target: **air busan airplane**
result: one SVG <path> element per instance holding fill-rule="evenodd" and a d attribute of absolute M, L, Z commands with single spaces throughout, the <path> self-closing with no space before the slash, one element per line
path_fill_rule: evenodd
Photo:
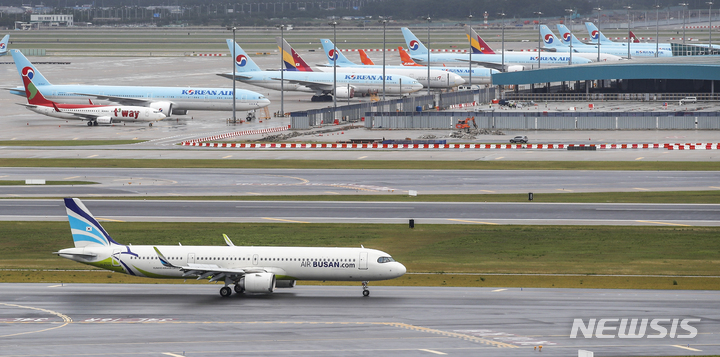
<path fill-rule="evenodd" d="M 544 46 L 547 48 L 552 48 L 563 51 L 567 51 L 569 47 L 556 37 L 546 25 L 540 25 L 540 29 L 544 42 Z M 559 32 L 568 38 L 568 44 L 573 40 L 573 52 L 595 53 L 599 52 L 597 45 L 591 45 L 585 44 L 575 38 L 569 31 L 565 32 L 561 31 Z M 623 57 L 621 56 L 627 57 L 627 47 L 617 46 L 603 46 L 601 43 L 600 50 L 600 54 L 604 53 Z M 631 47 L 631 56 L 638 56 L 655 57 L 655 48 L 638 48 L 636 49 Z M 661 57 L 671 57 L 673 52 L 660 50 L 658 56 Z M 559 27 L 564 25 L 558 25 Z"/>
<path fill-rule="evenodd" d="M 333 93 L 337 98 L 351 98 L 356 94 L 369 94 L 381 92 L 383 83 L 382 75 L 360 74 L 338 72 L 334 82 L 332 73 L 292 70 L 283 71 L 282 78 L 284 80 L 283 91 L 298 91 L 315 93 L 311 101 L 325 101 L 332 100 Z M 227 43 L 231 52 L 235 51 L 236 69 L 235 80 L 269 89 L 281 90 L 281 71 L 263 71 L 257 65 L 239 45 L 228 38 Z M 386 75 L 385 81 L 387 94 L 407 94 L 420 90 L 423 86 L 416 80 L 407 76 L 393 75 Z M 218 75 L 232 79 L 234 73 L 224 73 Z M 290 59 L 283 56 L 283 60 L 288 64 Z M 338 88 L 333 88 L 335 82 Z"/>
<path fill-rule="evenodd" d="M 64 198 L 65 204 L 75 248 L 66 248 L 54 253 L 64 258 L 103 269 L 140 277 L 185 279 L 191 277 L 223 282 L 224 286 L 220 290 L 220 296 L 227 297 L 232 294 L 232 285 L 236 293 L 272 293 L 277 288 L 293 288 L 297 280 L 347 281 L 362 281 L 364 297 L 370 295 L 366 284 L 370 281 L 394 279 L 405 274 L 406 268 L 386 253 L 378 250 L 363 248 L 276 247 L 235 246 L 225 234 L 226 246 L 191 246 L 125 245 L 115 242 L 78 198 Z"/>
<path fill-rule="evenodd" d="M 7 35 L 5 35 L 0 42 L 0 56 L 2 56 L 7 55 L 8 49 L 9 38 L 9 34 Z"/>
<path fill-rule="evenodd" d="M 48 100 L 72 104 L 88 103 L 88 97 L 93 97 L 103 101 L 103 104 L 116 104 L 132 106 L 141 106 L 156 109 L 167 115 L 186 115 L 188 110 L 227 111 L 232 111 L 232 88 L 155 87 L 139 86 L 74 85 L 52 85 L 19 50 L 10 50 L 21 78 L 23 78 L 23 73 L 28 68 L 34 72 L 33 82 L 43 93 Z M 236 110 L 254 110 L 268 106 L 270 102 L 264 95 L 248 90 L 236 89 Z M 12 94 L 25 96 L 25 87 L 10 89 Z"/>
<path fill-rule="evenodd" d="M 428 72 L 427 68 L 421 69 L 411 67 L 397 66 L 385 66 L 385 74 L 404 75 L 416 79 L 427 88 L 428 84 L 432 88 L 449 88 L 456 87 L 466 82 L 460 75 L 448 71 L 444 71 L 437 67 L 430 67 L 430 81 L 428 81 Z M 327 39 L 320 39 L 329 64 L 319 70 L 326 72 L 333 70 L 333 58 L 335 58 L 336 65 L 342 68 L 343 72 L 374 74 L 383 74 L 383 65 L 377 65 L 370 66 L 364 65 L 357 65 L 349 60 L 339 51 L 335 52 L 336 48 L 331 40 Z M 489 81 L 489 77 L 485 78 Z"/>

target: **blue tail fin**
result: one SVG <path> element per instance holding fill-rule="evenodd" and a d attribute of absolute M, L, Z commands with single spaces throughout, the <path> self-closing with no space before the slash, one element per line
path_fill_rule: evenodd
<path fill-rule="evenodd" d="M 19 50 L 10 50 L 11 54 L 16 65 L 16 67 L 22 80 L 24 74 L 26 74 L 31 81 L 37 86 L 52 85 L 34 66 Z"/>
<path fill-rule="evenodd" d="M 560 41 L 551 31 L 546 25 L 540 25 L 541 35 L 543 39 L 543 43 L 545 48 L 564 48 L 567 47 L 560 43 Z"/>
<path fill-rule="evenodd" d="M 334 45 L 332 41 L 328 39 L 322 39 L 320 40 L 327 58 L 328 59 L 328 63 L 331 67 L 333 64 L 333 58 L 336 57 L 335 61 L 337 66 L 356 66 L 356 64 L 352 62 L 343 55 Z"/>
<path fill-rule="evenodd" d="M 573 46 L 584 46 L 585 44 L 576 38 L 565 25 L 561 24 L 556 24 L 557 28 L 561 36 L 562 43 L 568 46 L 569 46 L 572 41 Z"/>
<path fill-rule="evenodd" d="M 236 69 L 238 72 L 242 72 L 261 71 L 261 70 L 256 64 L 238 44 L 234 42 L 230 39 L 227 39 L 226 41 L 230 51 L 231 56 L 233 53 L 233 47 L 235 50 L 235 57 Z"/>
<path fill-rule="evenodd" d="M 585 24 L 589 34 L 593 42 L 597 43 L 599 38 L 600 43 L 603 44 L 614 44 L 615 42 L 610 40 L 606 38 L 592 22 L 586 22 Z"/>
<path fill-rule="evenodd" d="M 9 34 L 7 35 L 5 35 L 1 41 L 0 39 L 0 56 L 6 55 L 8 50 Z"/>
<path fill-rule="evenodd" d="M 65 198 L 64 200 L 74 242 L 76 247 L 91 247 L 119 245 L 109 235 L 79 199 L 75 198 Z"/>
<path fill-rule="evenodd" d="M 428 50 L 420 40 L 407 28 L 403 27 L 401 29 L 405 40 L 410 52 L 410 55 L 414 57 L 420 55 L 427 55 Z"/>

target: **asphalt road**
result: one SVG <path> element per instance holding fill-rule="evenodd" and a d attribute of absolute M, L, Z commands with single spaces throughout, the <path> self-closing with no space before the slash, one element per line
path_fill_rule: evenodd
<path fill-rule="evenodd" d="M 592 351 L 597 355 L 650 356 L 720 354 L 718 315 L 719 291 L 689 291 L 479 288 L 374 287 L 370 297 L 362 298 L 360 286 L 303 286 L 280 290 L 273 295 L 220 298 L 217 285 L 108 285 L 47 283 L 43 284 L 0 284 L 0 356 L 66 356 L 70 355 L 105 356 L 204 356 L 231 355 L 297 356 L 382 355 L 405 356 L 522 356 L 539 355 L 535 347 L 542 345 L 542 356 L 574 356 L 579 348 Z M 648 338 L 659 333 L 649 327 L 640 339 L 618 338 L 620 319 L 634 319 L 657 321 L 668 332 L 664 338 Z M 612 338 L 585 337 L 581 332 L 570 339 L 574 318 L 586 325 L 593 319 L 606 319 L 604 334 Z M 692 334 L 677 323 L 673 333 L 669 332 L 673 319 L 683 322 L 698 332 L 694 338 L 680 338 Z"/>

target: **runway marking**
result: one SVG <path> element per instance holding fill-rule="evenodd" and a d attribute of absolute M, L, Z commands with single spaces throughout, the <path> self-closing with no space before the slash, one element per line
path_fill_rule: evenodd
<path fill-rule="evenodd" d="M 331 194 L 339 195 L 341 193 L 330 191 L 325 191 L 326 193 Z"/>
<path fill-rule="evenodd" d="M 168 352 L 166 352 L 162 353 L 162 354 L 174 357 L 182 357 L 184 356 Z"/>
<path fill-rule="evenodd" d="M 634 189 L 644 191 L 649 191 L 649 189 L 643 188 L 632 188 Z"/>
<path fill-rule="evenodd" d="M 497 191 L 487 190 L 479 190 L 481 192 L 485 192 L 494 193 Z"/>
<path fill-rule="evenodd" d="M 232 155 L 226 155 L 228 156 L 221 157 L 224 159 L 232 157 Z"/>
<path fill-rule="evenodd" d="M 509 290 L 507 289 L 497 289 L 495 290 L 490 291 L 492 292 L 499 292 Z"/>
<path fill-rule="evenodd" d="M 403 323 L 384 323 L 387 325 L 403 328 L 411 330 L 430 333 L 437 334 L 445 336 L 463 339 L 468 341 L 477 342 L 485 344 L 494 346 L 500 348 L 520 348 L 517 346 L 506 343 L 490 340 L 465 334 L 458 333 L 454 332 L 450 332 L 428 328 L 411 325 Z"/>
<path fill-rule="evenodd" d="M 647 221 L 638 220 L 635 222 L 645 223 L 649 223 L 665 225 L 680 226 L 690 227 L 692 225 L 681 224 L 665 222 Z"/>
<path fill-rule="evenodd" d="M 367 156 L 362 156 L 358 158 L 358 160 L 363 159 L 369 157 Z"/>
<path fill-rule="evenodd" d="M 709 188 L 720 189 L 720 187 L 713 186 L 709 186 L 711 187 Z"/>
<path fill-rule="evenodd" d="M 295 223 L 309 223 L 311 222 L 300 221 L 290 220 L 274 218 L 264 217 L 260 217 L 263 219 L 269 220 L 286 222 Z"/>
<path fill-rule="evenodd" d="M 45 312 L 53 315 L 58 316 L 63 319 L 64 323 L 62 325 L 36 331 L 31 331 L 12 334 L 6 335 L 0 335 L 0 338 L 5 337 L 9 337 L 22 335 L 43 332 L 61 328 L 66 326 L 72 322 L 72 320 L 69 316 L 50 310 L 45 309 L 26 306 L 18 305 L 14 304 L 0 303 L 0 305 L 28 309 Z"/>
<path fill-rule="evenodd" d="M 113 222 L 119 222 L 123 223 L 126 221 L 112 219 L 104 218 L 102 218 L 96 217 L 97 220 L 99 220 Z"/>
<path fill-rule="evenodd" d="M 87 156 L 87 158 L 91 158 L 99 156 L 100 155 L 97 154 L 93 155 Z"/>
<path fill-rule="evenodd" d="M 645 158 L 643 157 L 639 157 L 634 160 L 638 161 L 636 160 L 641 160 Z"/>
<path fill-rule="evenodd" d="M 454 221 L 468 223 L 484 224 L 493 225 L 497 225 L 498 223 L 487 222 L 477 221 L 464 220 L 456 219 L 447 219 L 450 221 Z"/>
<path fill-rule="evenodd" d="M 672 345 L 670 346 L 675 347 L 692 351 L 703 351 L 698 349 L 688 347 L 686 346 L 676 345 Z"/>
<path fill-rule="evenodd" d="M 427 352 L 440 355 L 447 355 L 447 353 L 445 353 L 433 350 L 427 349 L 419 349 L 419 351 Z"/>
<path fill-rule="evenodd" d="M 58 285 L 48 286 L 48 288 L 62 287 L 64 285 L 62 284 L 56 284 Z"/>
<path fill-rule="evenodd" d="M 73 177 L 68 177 L 64 178 L 64 180 L 68 180 L 73 179 L 80 178 L 80 176 L 71 176 Z"/>
<path fill-rule="evenodd" d="M 566 189 L 562 188 L 563 189 L 557 189 L 555 190 L 560 191 L 573 192 L 573 190 Z"/>
<path fill-rule="evenodd" d="M 498 157 L 496 158 L 494 159 L 496 160 L 502 159 L 505 157 Z"/>
<path fill-rule="evenodd" d="M 289 176 L 285 175 L 267 175 L 270 176 L 279 177 L 295 179 L 301 181 L 300 183 L 292 184 L 288 184 L 291 185 L 295 185 L 306 184 L 310 182 L 309 180 L 298 177 Z"/>
<path fill-rule="evenodd" d="M 246 192 L 247 194 L 256 195 L 262 195 L 261 193 L 251 192 Z"/>

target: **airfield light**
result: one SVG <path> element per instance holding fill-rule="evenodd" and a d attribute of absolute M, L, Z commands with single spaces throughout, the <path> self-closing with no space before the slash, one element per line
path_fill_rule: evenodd
<path fill-rule="evenodd" d="M 572 54 L 573 50 L 572 47 L 573 43 L 572 38 L 570 42 L 569 59 L 569 65 L 572 65 Z M 572 21 L 572 14 L 574 13 L 574 9 L 565 9 L 566 13 L 570 13 L 571 15 L 571 23 Z M 567 14 L 566 17 L 565 25 L 567 26 Z M 572 28 L 568 28 L 571 30 L 572 32 Z"/>
<path fill-rule="evenodd" d="M 709 5 L 709 50 L 712 51 L 712 18 L 711 14 L 712 12 L 712 8 L 713 2 L 711 1 L 705 3 Z M 712 53 L 714 52 L 709 52 Z"/>
<path fill-rule="evenodd" d="M 683 45 L 685 45 L 686 38 L 686 34 L 685 30 L 686 28 L 685 15 L 685 10 L 688 5 L 688 3 L 680 3 L 677 5 L 682 6 L 683 6 L 683 16 L 682 14 L 683 22 Z"/>
<path fill-rule="evenodd" d="M 631 59 L 631 52 L 630 48 L 631 44 L 630 25 L 630 10 L 633 8 L 630 6 L 624 6 L 625 9 L 627 9 L 628 25 L 628 30 L 627 34 L 628 38 L 628 59 Z"/>
<path fill-rule="evenodd" d="M 598 54 L 597 58 L 597 62 L 600 62 L 600 36 L 598 31 L 597 42 Z M 600 12 L 602 9 L 598 7 L 594 9 L 598 11 L 598 24 L 597 26 L 599 30 L 600 24 Z"/>
<path fill-rule="evenodd" d="M 336 61 L 337 57 L 336 36 L 336 26 L 338 25 L 337 21 L 333 21 L 328 24 L 333 26 L 333 75 L 334 73 L 333 80 L 333 110 L 334 108 L 333 115 L 333 120 L 336 119 L 337 103 L 336 99 L 337 91 L 337 70 Z"/>
<path fill-rule="evenodd" d="M 428 83 L 428 94 L 429 96 L 431 94 L 430 89 L 430 25 L 431 19 L 429 15 L 428 15 L 426 19 L 428 24 L 427 35 L 427 44 L 428 58 L 427 65 L 428 73 L 427 77 Z"/>
<path fill-rule="evenodd" d="M 472 51 L 473 53 L 472 44 L 472 38 L 470 38 L 469 47 L 469 76 L 469 80 L 468 82 L 471 89 L 472 89 Z M 469 13 L 468 20 L 469 18 L 468 25 L 471 30 L 472 30 L 472 21 L 473 15 Z M 473 32 L 469 31 L 468 36 Z M 448 82 L 449 80 L 449 75 L 448 77 Z"/>
<path fill-rule="evenodd" d="M 236 30 L 236 26 L 226 28 L 233 31 L 233 45 L 232 58 L 233 80 L 233 113 L 232 122 L 236 124 L 236 94 L 235 96 L 236 88 L 236 49 L 235 51 L 236 43 L 236 36 L 235 38 Z"/>
<path fill-rule="evenodd" d="M 659 55 L 659 11 L 660 5 L 658 4 L 654 6 L 656 9 L 656 48 L 655 57 L 658 57 Z"/>
<path fill-rule="evenodd" d="M 498 14 L 502 17 L 502 25 L 501 23 L 502 29 L 502 36 L 501 45 L 502 43 L 501 50 L 501 68 L 502 72 L 505 72 L 505 58 L 504 54 L 505 50 L 504 31 L 505 27 L 505 19 L 506 13 L 502 12 Z"/>
<path fill-rule="evenodd" d="M 541 38 L 540 21 L 540 17 L 543 13 L 539 11 L 538 12 L 534 12 L 538 17 L 538 47 L 537 51 L 538 59 L 538 69 L 540 69 L 541 65 L 541 43 L 542 39 Z"/>
<path fill-rule="evenodd" d="M 284 108 L 284 59 L 283 48 L 280 48 L 280 59 L 281 89 L 281 106 L 280 113 L 283 118 L 285 113 Z M 281 31 L 281 46 L 284 46 L 284 30 L 286 27 L 286 25 L 282 24 L 277 26 Z"/>
<path fill-rule="evenodd" d="M 387 100 L 386 99 L 386 70 L 385 72 L 386 66 L 386 28 L 387 20 L 383 19 L 380 21 L 383 25 L 383 75 L 382 73 L 383 81 L 383 101 Z"/>

